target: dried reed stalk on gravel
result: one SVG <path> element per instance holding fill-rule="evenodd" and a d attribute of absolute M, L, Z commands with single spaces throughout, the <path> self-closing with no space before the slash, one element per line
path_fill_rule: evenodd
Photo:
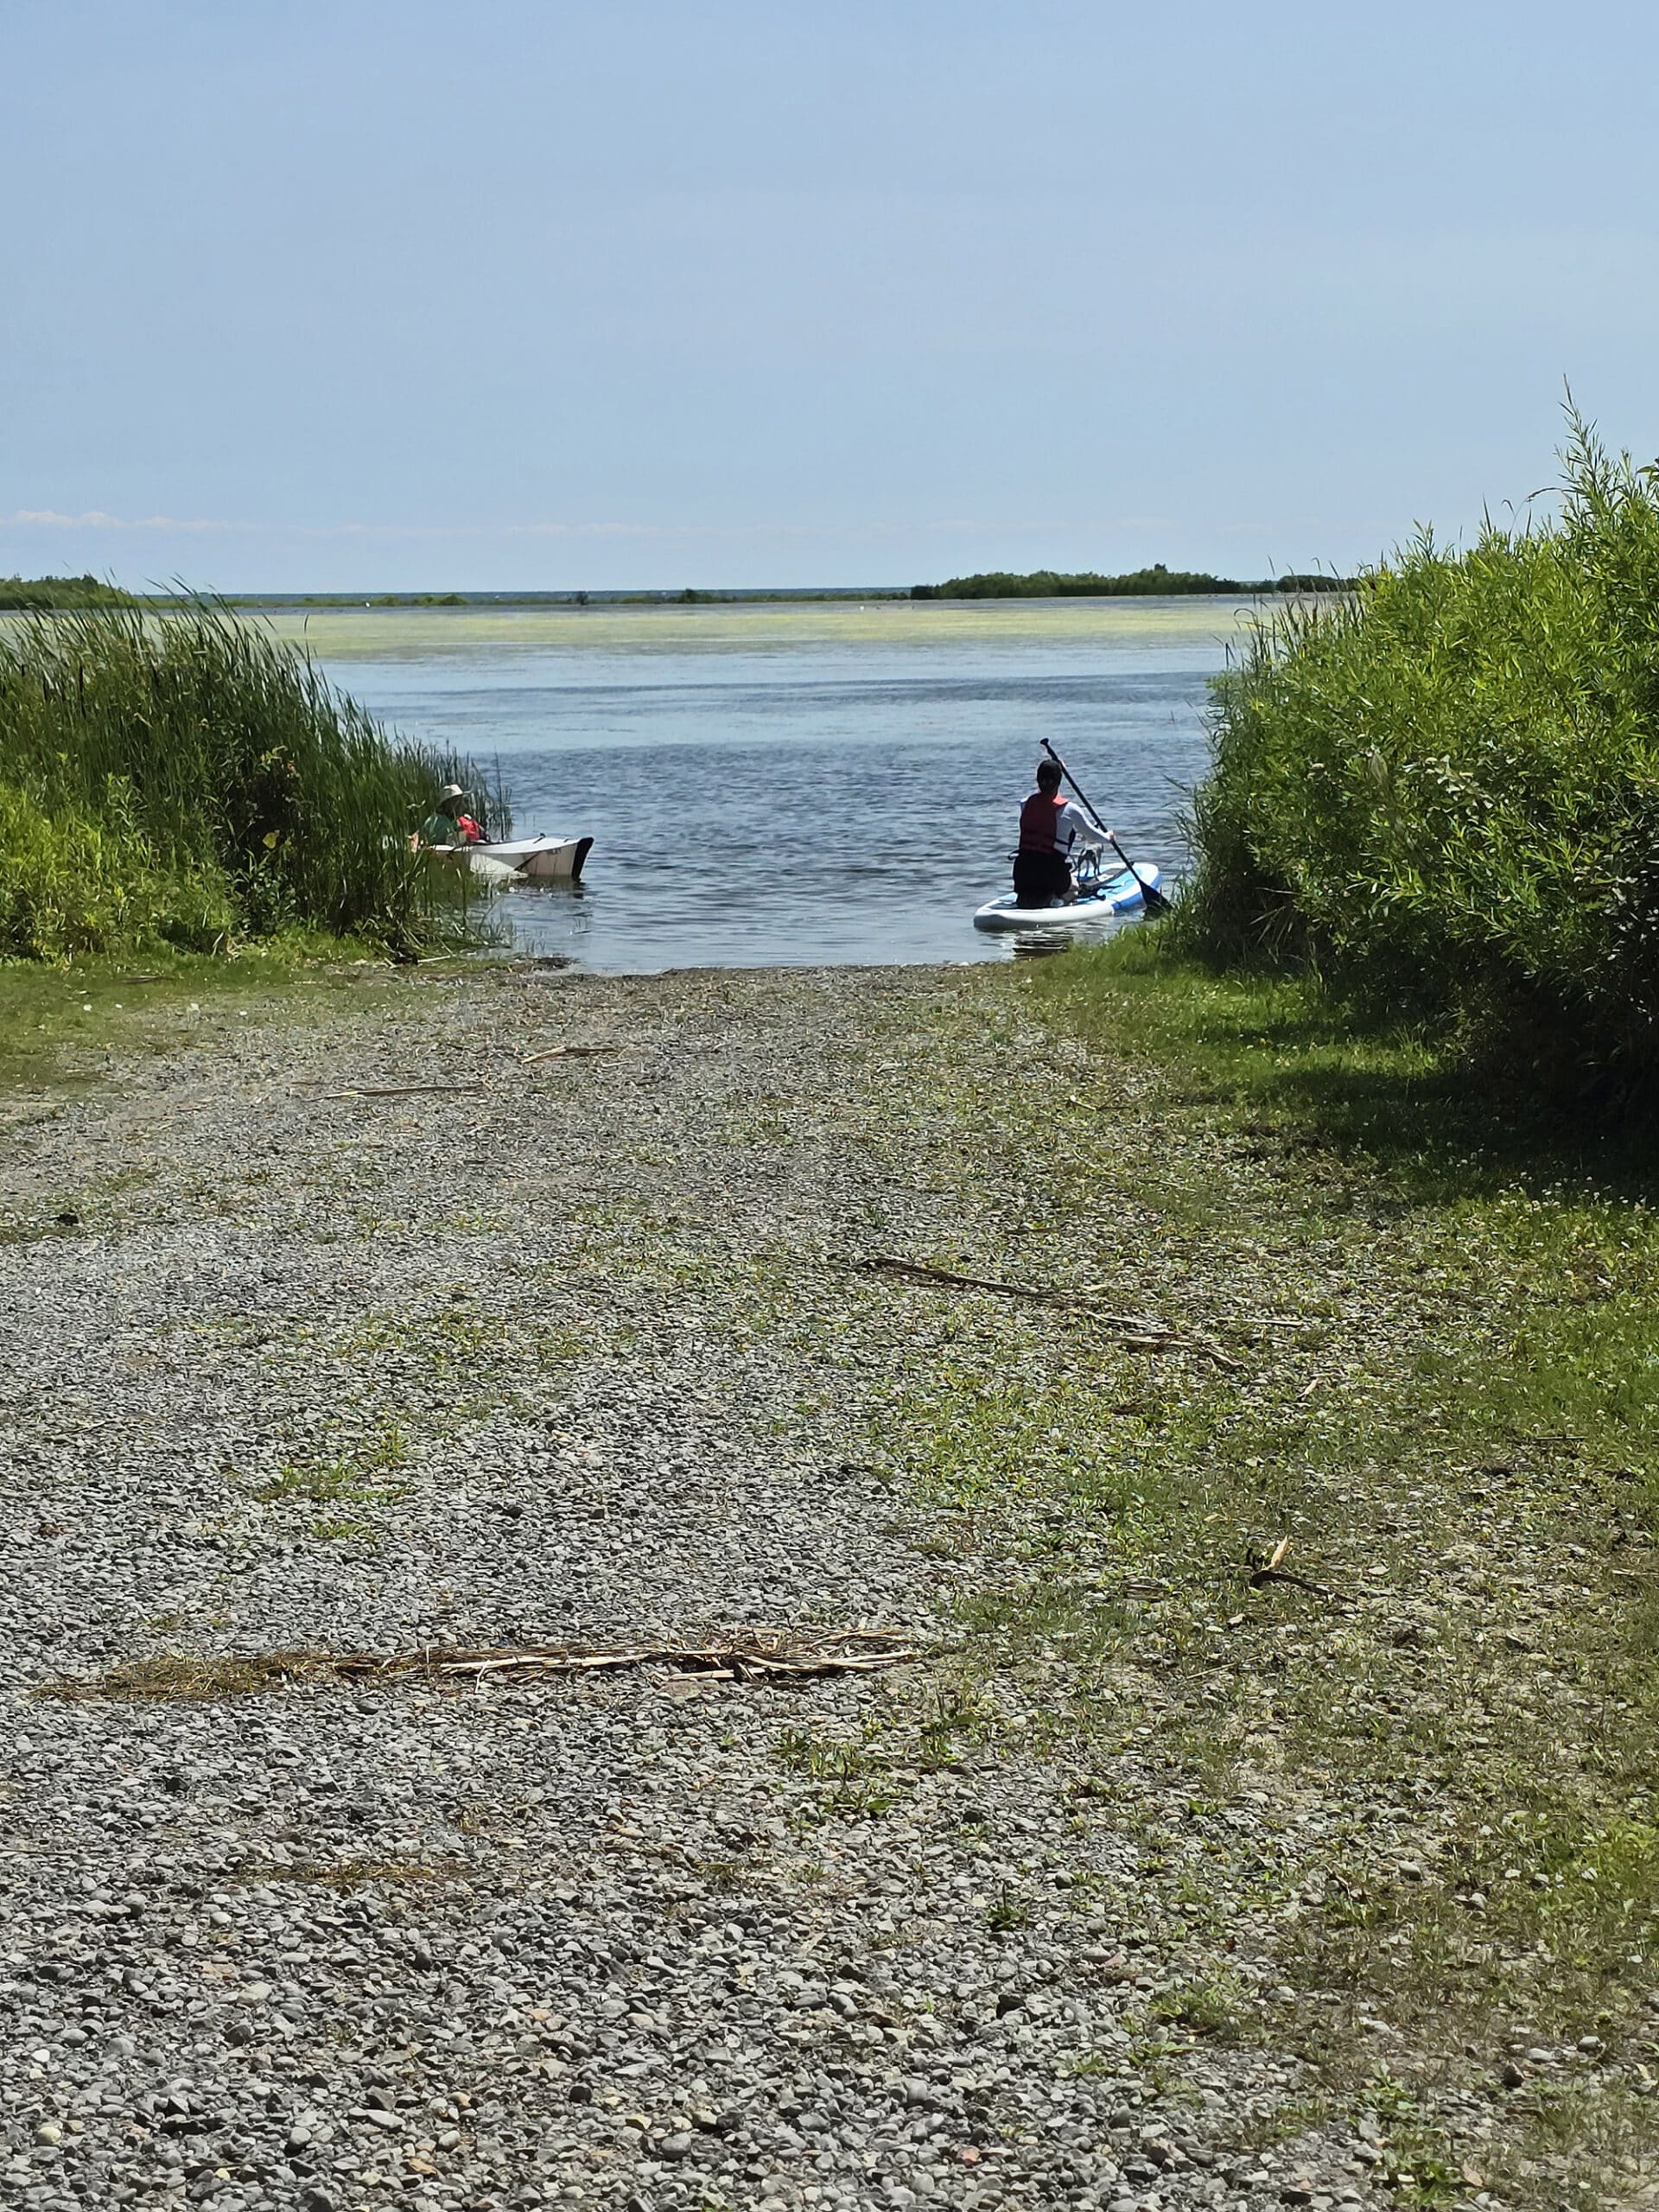
<path fill-rule="evenodd" d="M 1094 1287 L 1054 1287 L 1012 1284 L 885 1255 L 854 1258 L 849 1264 L 865 1271 L 887 1274 L 926 1286 L 969 1290 L 1077 1311 L 1122 1338 L 1129 1348 L 1157 1351 L 1180 1351 L 1201 1356 L 1226 1369 L 1236 1369 L 1239 1363 L 1205 1338 L 1173 1330 L 1151 1317 L 1104 1313 L 1092 1302 L 1099 1294 Z"/>
<path fill-rule="evenodd" d="M 325 1100 L 346 1100 L 355 1098 L 393 1097 L 433 1093 L 474 1093 L 482 1091 L 486 1086 L 480 1081 L 442 1081 L 374 1086 L 356 1086 L 345 1090 L 321 1094 Z"/>
<path fill-rule="evenodd" d="M 581 1044 L 572 1042 L 529 1054 L 521 1062 L 522 1065 L 529 1066 L 562 1057 L 594 1057 L 620 1053 L 625 1049 L 621 1045 L 598 1043 Z"/>
<path fill-rule="evenodd" d="M 816 1631 L 760 1627 L 713 1632 L 703 1641 L 453 1649 L 435 1646 L 403 1653 L 286 1651 L 242 1656 L 157 1656 L 125 1661 L 98 1677 L 64 1678 L 42 1686 L 36 1694 L 73 1701 L 103 1699 L 211 1699 L 259 1694 L 290 1684 L 333 1681 L 384 1683 L 409 1680 L 451 1688 L 522 1682 L 642 1667 L 666 1666 L 685 1679 L 758 1680 L 879 1670 L 919 1657 L 903 1632 L 867 1628 Z"/>

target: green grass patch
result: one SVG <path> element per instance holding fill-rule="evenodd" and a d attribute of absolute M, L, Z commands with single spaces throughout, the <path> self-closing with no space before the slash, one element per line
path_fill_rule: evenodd
<path fill-rule="evenodd" d="M 1313 978 L 1214 973 L 1147 931 L 1105 950 L 1034 964 L 995 987 L 1020 1038 L 1021 1091 L 976 1090 L 945 1026 L 931 1102 L 969 1188 L 982 1172 L 1005 1221 L 1064 1224 L 1011 1254 L 977 1253 L 971 1271 L 1076 1285 L 1124 1274 L 1123 1308 L 1226 1347 L 1229 1365 L 1112 1341 L 1071 1313 L 958 1300 L 871 1423 L 871 1445 L 944 1514 L 957 1560 L 963 1680 L 1001 1716 L 985 1741 L 1068 1760 L 1072 1828 L 1111 1827 L 1135 1847 L 1137 1910 L 1177 1946 L 1181 1980 L 1147 2012 L 1165 2038 L 1289 2041 L 1338 2112 L 1372 2109 L 1380 2035 L 1400 2094 L 1382 2127 L 1384 2166 L 1405 2202 L 1447 2203 L 1469 2189 L 1462 2168 L 1501 2175 L 1520 2204 L 1598 2203 L 1611 2155 L 1648 2155 L 1653 2040 L 1645 1999 L 1659 1972 L 1659 1179 L 1640 1151 L 1462 1077 L 1457 1044 L 1408 1022 L 1362 1024 Z M 1493 2102 L 1494 2141 L 1473 2144 L 1447 2085 Z M 1234 1966 L 1255 1951 L 1291 2001 L 1256 1998 Z M 1513 2096 L 1498 2082 L 1518 2047 L 1526 2085 Z"/>
<path fill-rule="evenodd" d="M 274 1001 L 293 1002 L 299 990 L 324 991 L 341 986 L 346 963 L 372 954 L 364 944 L 295 931 L 268 942 L 241 947 L 233 958 L 155 948 L 143 957 L 87 957 L 57 964 L 0 959 L 0 1090 L 78 1089 L 104 1074 L 117 1056 L 151 1049 L 166 1051 L 224 1021 L 269 1012 Z"/>
<path fill-rule="evenodd" d="M 791 1728 L 782 1732 L 773 1745 L 773 1756 L 785 1770 L 815 1785 L 810 1808 L 815 1818 L 855 1820 L 879 1818 L 889 1811 L 905 1792 L 891 1777 L 891 1760 L 878 1745 L 876 1730 L 869 1730 L 859 1742 L 832 1737 L 810 1728 Z"/>
<path fill-rule="evenodd" d="M 376 1541 L 375 1531 L 365 1522 L 357 1519 L 320 1516 L 310 1522 L 308 1533 L 316 1541 L 364 1542 L 372 1543 Z"/>
<path fill-rule="evenodd" d="M 409 1456 L 407 1442 L 402 1429 L 391 1425 L 373 1440 L 334 1459 L 312 1459 L 286 1465 L 274 1478 L 256 1487 L 250 1494 L 261 1504 L 279 1504 L 297 1501 L 315 1504 L 346 1502 L 368 1504 L 392 1503 L 407 1494 L 408 1484 L 389 1478 L 405 1465 Z M 359 1533 L 360 1524 L 352 1520 L 314 1523 L 314 1533 L 338 1535 Z"/>

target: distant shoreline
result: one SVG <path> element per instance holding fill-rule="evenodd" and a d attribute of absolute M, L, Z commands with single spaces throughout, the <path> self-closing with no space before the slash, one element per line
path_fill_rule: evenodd
<path fill-rule="evenodd" d="M 0 613 L 67 613 L 124 608 L 162 611 L 208 604 L 254 613 L 305 611 L 557 610 L 938 602 L 949 605 L 1222 597 L 1254 599 L 1353 588 L 1351 580 L 1300 575 L 1249 582 L 1154 569 L 1121 577 L 1071 576 L 1041 572 L 1027 576 L 987 575 L 953 579 L 938 585 L 656 590 L 467 591 L 386 593 L 250 592 L 195 594 L 130 593 L 96 578 L 0 578 Z"/>
<path fill-rule="evenodd" d="M 854 608 L 880 604 L 914 609 L 928 604 L 960 611 L 996 604 L 1012 607 L 1075 606 L 1081 601 L 1111 604 L 1151 603 L 1156 596 L 1179 600 L 1285 597 L 1274 588 L 1249 587 L 1237 591 L 1220 589 L 1214 593 L 1056 594 L 1048 600 L 1025 594 L 955 598 L 930 591 L 925 599 L 908 589 L 725 592 L 699 593 L 694 601 L 675 593 L 590 593 L 581 598 L 570 594 L 491 593 L 442 594 L 387 594 L 366 598 L 359 594 L 238 594 L 226 597 L 223 604 L 249 613 L 475 612 L 613 613 L 625 608 L 670 612 L 721 607 L 838 606 Z M 141 602 L 147 607 L 162 607 L 189 603 L 157 598 Z"/>

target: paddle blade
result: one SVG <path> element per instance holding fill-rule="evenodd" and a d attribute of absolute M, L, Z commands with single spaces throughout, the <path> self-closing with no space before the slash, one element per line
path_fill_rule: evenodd
<path fill-rule="evenodd" d="M 1144 912 L 1149 916 L 1158 916 L 1169 911 L 1171 901 L 1149 878 L 1150 872 L 1127 860 L 1125 865 L 1141 888 Z"/>

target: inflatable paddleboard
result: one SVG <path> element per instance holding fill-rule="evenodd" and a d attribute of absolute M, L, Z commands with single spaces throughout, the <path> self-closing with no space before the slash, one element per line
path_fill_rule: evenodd
<path fill-rule="evenodd" d="M 1004 931 L 1070 930 L 1091 921 L 1102 921 L 1142 911 L 1144 884 L 1156 890 L 1161 876 L 1156 866 L 1142 864 L 1138 874 L 1128 869 L 1103 880 L 1071 901 L 1033 906 L 1018 905 L 1012 892 L 980 907 L 973 916 L 974 925 L 983 931 Z"/>

